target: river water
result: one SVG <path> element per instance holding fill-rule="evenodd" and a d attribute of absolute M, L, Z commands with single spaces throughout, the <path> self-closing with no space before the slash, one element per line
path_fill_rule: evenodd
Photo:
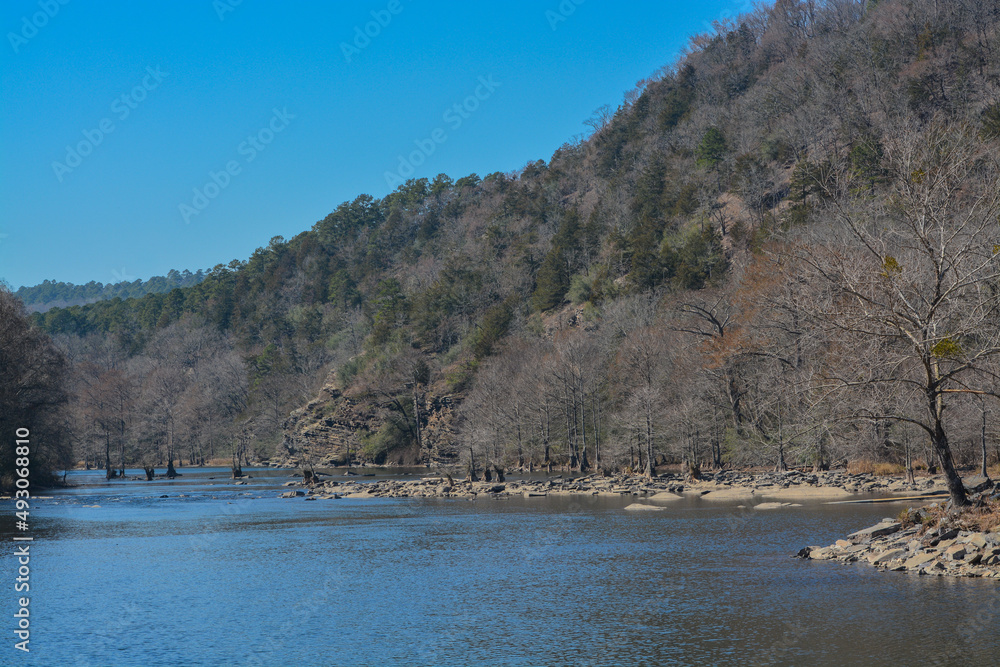
<path fill-rule="evenodd" d="M 104 483 L 100 473 L 69 473 L 77 487 L 34 501 L 31 512 L 31 654 L 14 650 L 14 510 L 12 501 L 2 501 L 2 515 L 5 630 L 0 662 L 5 665 L 487 665 L 994 665 L 1000 662 L 1000 584 L 995 580 L 962 580 L 878 572 L 863 566 L 803 561 L 788 557 L 806 544 L 823 545 L 899 511 L 903 505 L 811 505 L 787 510 L 761 511 L 690 499 L 661 512 L 625 512 L 632 499 L 579 497 L 484 500 L 349 499 L 322 501 L 277 498 L 288 471 L 252 471 L 249 485 L 233 486 L 222 469 L 186 469 L 177 481 Z"/>

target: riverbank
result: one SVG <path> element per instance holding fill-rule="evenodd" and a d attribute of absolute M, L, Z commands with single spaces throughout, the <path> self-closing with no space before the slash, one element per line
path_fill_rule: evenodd
<path fill-rule="evenodd" d="M 285 486 L 302 488 L 285 494 L 291 497 L 302 495 L 322 499 L 349 498 L 473 498 L 479 496 L 508 497 L 512 496 L 535 497 L 566 495 L 595 495 L 632 496 L 666 503 L 688 496 L 710 501 L 738 502 L 759 507 L 768 500 L 770 505 L 790 506 L 796 501 L 844 501 L 863 497 L 924 495 L 944 492 L 947 488 L 942 476 L 919 478 L 916 484 L 909 484 L 903 479 L 837 471 L 810 473 L 795 471 L 757 474 L 740 472 L 723 471 L 704 475 L 698 480 L 689 480 L 678 474 L 659 475 L 651 480 L 640 476 L 613 476 L 589 475 L 578 477 L 556 477 L 544 479 L 517 479 L 500 482 L 479 482 L 457 481 L 448 473 L 429 475 L 413 480 L 346 481 L 327 479 L 309 486 L 300 481 L 287 482 Z"/>
<path fill-rule="evenodd" d="M 970 506 L 956 513 L 944 500 L 916 510 L 908 509 L 895 518 L 885 518 L 880 523 L 855 532 L 827 547 L 809 546 L 799 551 L 798 557 L 820 561 L 831 560 L 843 563 L 866 563 L 880 570 L 940 576 L 976 577 L 1000 579 L 1000 493 L 994 487 L 970 496 Z"/>

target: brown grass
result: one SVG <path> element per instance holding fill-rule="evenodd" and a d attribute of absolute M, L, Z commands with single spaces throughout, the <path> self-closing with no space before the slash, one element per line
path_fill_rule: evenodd
<path fill-rule="evenodd" d="M 980 532 L 988 532 L 1000 530 L 1000 501 L 984 501 L 980 506 L 968 507 L 957 513 L 948 514 L 945 503 L 936 504 L 921 509 L 922 518 L 918 513 L 911 510 L 904 510 L 898 517 L 904 528 L 919 524 L 924 527 L 921 533 L 931 529 L 943 526 L 967 531 Z"/>
<path fill-rule="evenodd" d="M 877 476 L 886 476 L 903 474 L 905 470 L 903 466 L 898 464 L 875 462 L 865 459 L 849 462 L 847 466 L 847 472 L 851 474 L 873 474 Z"/>

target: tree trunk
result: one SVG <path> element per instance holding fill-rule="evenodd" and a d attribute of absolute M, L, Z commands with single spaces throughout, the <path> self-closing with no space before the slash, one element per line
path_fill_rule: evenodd
<path fill-rule="evenodd" d="M 421 430 L 421 425 L 418 395 L 416 383 L 414 383 L 413 401 L 416 441 L 419 454 L 424 459 L 425 467 L 430 468 L 430 454 L 428 450 L 427 454 L 423 452 L 423 444 Z"/>
<path fill-rule="evenodd" d="M 146 477 L 146 481 L 153 481 L 155 474 L 155 468 L 148 466 L 144 466 L 144 470 Z"/>
<path fill-rule="evenodd" d="M 646 418 L 646 455 L 645 476 L 651 481 L 654 475 L 653 456 L 653 446 L 652 441 L 653 437 L 652 430 L 652 421 L 651 416 L 647 411 Z"/>
<path fill-rule="evenodd" d="M 907 482 L 911 485 L 915 485 L 915 478 L 914 474 L 911 449 L 908 436 L 905 436 L 904 444 L 905 456 L 905 465 Z"/>
<path fill-rule="evenodd" d="M 963 507 L 968 504 L 967 493 L 960 475 L 955 468 L 947 437 L 942 424 L 938 421 L 932 438 L 932 442 L 937 459 L 946 478 L 951 499 L 955 507 Z"/>
<path fill-rule="evenodd" d="M 982 405 L 982 421 L 981 444 L 981 475 L 989 480 L 987 466 L 987 416 L 985 408 L 985 404 Z"/>
<path fill-rule="evenodd" d="M 470 445 L 470 460 L 468 478 L 470 482 L 474 482 L 478 481 L 478 477 L 476 471 L 474 451 Z"/>
<path fill-rule="evenodd" d="M 110 458 L 110 448 L 111 450 L 110 436 L 108 435 L 106 439 L 105 458 L 106 479 L 110 480 L 115 477 L 115 470 L 112 469 Z"/>

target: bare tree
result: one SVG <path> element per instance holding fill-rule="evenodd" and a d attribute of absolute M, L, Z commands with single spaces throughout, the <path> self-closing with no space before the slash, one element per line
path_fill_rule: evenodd
<path fill-rule="evenodd" d="M 885 385 L 919 397 L 922 411 L 865 416 L 909 422 L 927 433 L 947 481 L 954 505 L 966 505 L 966 490 L 955 467 L 948 436 L 949 404 L 957 394 L 997 395 L 984 380 L 988 361 L 1000 353 L 1000 249 L 995 240 L 997 215 L 1000 210 L 1000 176 L 995 150 L 979 141 L 971 128 L 934 125 L 922 132 L 900 125 L 884 137 L 885 163 L 890 185 L 885 197 L 870 198 L 851 169 L 843 169 L 833 208 L 840 229 L 813 246 L 801 246 L 796 254 L 818 279 L 832 286 L 837 294 L 829 312 L 812 312 L 818 321 L 838 329 L 844 349 L 868 349 L 875 364 L 844 366 L 829 373 L 839 386 L 864 391 Z"/>

